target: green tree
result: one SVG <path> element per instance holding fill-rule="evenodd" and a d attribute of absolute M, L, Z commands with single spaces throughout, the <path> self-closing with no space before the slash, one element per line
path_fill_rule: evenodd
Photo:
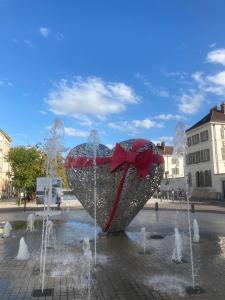
<path fill-rule="evenodd" d="M 26 207 L 26 201 L 35 189 L 36 187 L 36 178 L 39 177 L 45 176 L 45 156 L 43 152 L 40 148 L 36 147 L 26 147 L 21 146 L 15 147 L 10 149 L 8 156 L 8 160 L 11 164 L 12 176 L 13 186 L 17 189 L 18 199 L 18 205 L 21 201 L 20 196 L 20 192 L 24 192 L 25 196 L 24 203 L 24 210 Z"/>
<path fill-rule="evenodd" d="M 65 158 L 60 154 L 62 153 L 58 153 L 56 157 L 55 163 L 54 161 L 55 166 L 54 171 L 55 169 L 54 175 L 57 177 L 61 177 L 62 179 L 62 187 L 66 189 L 67 187 L 68 189 L 68 183 L 67 179 L 66 170 L 64 166 L 65 160 Z M 41 150 L 45 159 L 45 167 L 47 164 L 47 158 L 44 146 L 40 143 L 39 142 L 36 146 L 37 148 Z M 45 174 L 44 176 L 46 176 Z"/>
<path fill-rule="evenodd" d="M 65 160 L 64 159 L 61 155 L 59 155 L 57 156 L 56 167 L 56 175 L 62 178 L 62 187 L 64 188 L 68 188 L 68 185 L 66 173 L 64 165 Z"/>

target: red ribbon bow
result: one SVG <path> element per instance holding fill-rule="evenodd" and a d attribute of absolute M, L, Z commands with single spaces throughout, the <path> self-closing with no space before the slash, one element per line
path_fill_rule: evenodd
<path fill-rule="evenodd" d="M 116 144 L 116 145 L 111 161 L 111 172 L 115 170 L 125 163 L 129 165 L 133 165 L 137 169 L 138 175 L 142 178 L 146 177 L 149 171 L 149 169 L 153 161 L 153 153 L 152 149 L 148 149 L 142 152 L 138 152 L 138 150 L 142 145 L 146 144 L 146 141 L 142 140 L 137 140 L 139 141 L 135 141 L 132 147 L 131 151 L 126 151 L 120 144 Z"/>

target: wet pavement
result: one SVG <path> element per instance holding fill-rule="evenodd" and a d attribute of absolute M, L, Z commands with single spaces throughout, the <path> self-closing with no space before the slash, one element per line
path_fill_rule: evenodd
<path fill-rule="evenodd" d="M 204 289 L 205 293 L 189 296 L 185 292 L 185 288 L 191 284 L 191 271 L 187 222 L 187 213 L 180 211 L 162 211 L 156 212 L 145 208 L 136 216 L 127 229 L 126 235 L 120 236 L 98 236 L 97 243 L 97 267 L 92 269 L 91 276 L 91 299 L 111 300 L 134 299 L 175 299 L 212 299 L 225 300 L 225 215 L 221 214 L 199 212 L 190 215 L 198 220 L 200 231 L 200 243 L 193 245 L 196 283 Z M 56 242 L 55 247 L 49 248 L 46 269 L 46 288 L 54 288 L 54 294 L 50 297 L 32 297 L 33 290 L 40 288 L 39 262 L 40 258 L 41 230 L 41 217 L 37 218 L 34 232 L 26 232 L 26 219 L 29 212 L 0 213 L 0 221 L 10 221 L 13 226 L 12 237 L 4 239 L 0 237 L 0 299 L 88 299 L 88 282 L 82 267 L 82 241 L 84 237 L 89 237 L 92 251 L 94 247 L 93 239 L 94 235 L 93 221 L 82 208 L 71 211 L 65 211 L 59 216 L 52 217 L 56 231 Z M 183 253 L 184 263 L 178 264 L 171 262 L 174 245 L 174 227 L 177 223 L 183 238 Z M 19 261 L 15 259 L 18 251 L 19 241 L 23 235 L 32 256 L 28 261 Z M 146 254 L 143 254 L 143 249 L 140 242 L 140 229 L 145 225 L 147 234 Z M 163 239 L 150 239 L 153 234 L 161 234 Z"/>

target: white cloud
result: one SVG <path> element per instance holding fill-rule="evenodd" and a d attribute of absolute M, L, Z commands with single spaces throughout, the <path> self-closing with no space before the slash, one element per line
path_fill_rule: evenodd
<path fill-rule="evenodd" d="M 210 48 L 214 48 L 216 45 L 216 43 L 211 43 L 209 46 Z"/>
<path fill-rule="evenodd" d="M 42 110 L 39 110 L 39 113 L 44 115 L 48 113 L 47 112 Z"/>
<path fill-rule="evenodd" d="M 24 138 L 28 138 L 28 135 L 23 133 L 17 133 L 16 135 L 21 137 Z"/>
<path fill-rule="evenodd" d="M 221 71 L 223 72 L 220 72 L 212 76 L 207 76 L 207 79 L 214 84 L 217 85 L 225 87 L 225 71 Z"/>
<path fill-rule="evenodd" d="M 90 132 L 88 131 L 84 131 L 70 127 L 66 127 L 64 129 L 65 131 L 65 135 L 75 137 L 83 137 L 87 138 L 89 136 Z"/>
<path fill-rule="evenodd" d="M 151 141 L 155 144 L 162 144 L 160 143 L 164 141 L 166 145 L 171 145 L 173 141 L 173 136 L 162 136 L 160 137 L 156 140 Z"/>
<path fill-rule="evenodd" d="M 50 30 L 48 27 L 40 27 L 39 30 L 40 34 L 44 37 L 45 37 L 45 38 L 49 36 L 51 31 Z"/>
<path fill-rule="evenodd" d="M 121 82 L 107 82 L 100 78 L 96 77 L 91 77 L 85 78 L 81 77 L 77 77 L 71 82 L 63 79 L 56 85 L 55 89 L 51 90 L 48 95 L 46 100 L 49 106 L 49 110 L 55 114 L 71 116 L 77 119 L 90 124 L 90 118 L 95 117 L 102 119 L 111 114 L 117 114 L 126 110 L 126 106 L 130 104 L 134 104 L 139 101 L 139 97 L 134 92 L 132 88 Z"/>
<path fill-rule="evenodd" d="M 168 98 L 170 95 L 169 91 L 163 87 L 154 87 L 150 81 L 146 78 L 147 77 L 139 73 L 135 73 L 134 76 L 142 81 L 143 83 L 152 94 L 159 97 L 163 97 Z"/>
<path fill-rule="evenodd" d="M 172 142 L 173 140 L 173 136 L 162 136 L 158 139 L 161 141 L 165 141 Z"/>
<path fill-rule="evenodd" d="M 106 145 L 109 149 L 113 149 L 115 145 L 113 144 L 106 144 Z"/>
<path fill-rule="evenodd" d="M 218 49 L 211 51 L 207 54 L 207 59 L 206 57 L 207 62 L 221 64 L 224 66 L 225 66 L 225 49 L 223 48 L 219 49 Z"/>
<path fill-rule="evenodd" d="M 198 84 L 198 88 L 201 92 L 210 93 L 220 96 L 224 96 L 225 94 L 225 71 L 222 71 L 213 75 L 204 76 L 202 72 L 197 72 L 192 75 L 192 77 L 197 84 Z"/>
<path fill-rule="evenodd" d="M 166 97 L 166 98 L 170 96 L 169 90 L 168 92 L 166 89 L 159 89 L 158 91 L 158 95 L 161 97 Z"/>
<path fill-rule="evenodd" d="M 168 121 L 173 119 L 178 120 L 182 119 L 182 116 L 177 114 L 160 114 L 155 116 L 152 118 L 161 120 L 165 121 Z"/>
<path fill-rule="evenodd" d="M 136 128 L 143 128 L 147 129 L 154 128 L 159 128 L 163 127 L 163 125 L 159 123 L 146 118 L 146 119 L 141 120 L 137 120 L 131 121 L 131 126 L 134 126 Z"/>
<path fill-rule="evenodd" d="M 24 44 L 30 48 L 35 48 L 35 44 L 34 46 L 33 42 L 31 42 L 31 41 L 26 39 L 25 41 L 24 39 Z"/>
<path fill-rule="evenodd" d="M 62 33 L 58 32 L 57 32 L 53 34 L 55 35 L 54 36 L 57 41 L 62 41 L 64 39 L 64 35 Z"/>
<path fill-rule="evenodd" d="M 118 123 L 112 122 L 108 123 L 108 126 L 111 128 L 116 129 L 120 131 L 126 131 L 125 125 L 127 125 L 126 121 Z"/>
<path fill-rule="evenodd" d="M 134 134 L 136 134 L 137 133 L 139 129 L 147 129 L 156 128 L 160 128 L 164 127 L 164 125 L 160 123 L 153 121 L 147 118 L 146 119 L 140 120 L 124 121 L 116 123 L 114 122 L 109 122 L 108 125 L 111 128 L 116 129 L 123 132 L 128 132 Z"/>
<path fill-rule="evenodd" d="M 181 74 L 186 77 L 186 81 L 182 82 L 188 84 L 188 89 L 186 88 L 182 89 L 182 93 L 178 102 L 178 108 L 180 112 L 185 114 L 190 115 L 197 113 L 200 109 L 204 101 L 211 102 L 207 99 L 209 94 L 225 97 L 225 69 L 214 74 L 206 73 L 201 72 L 203 71 L 197 71 L 191 75 L 191 81 L 190 76 L 187 82 L 187 73 Z M 219 64 L 225 67 L 225 48 L 221 48 L 219 49 L 214 49 L 208 52 L 206 58 L 206 62 L 215 64 Z M 164 70 L 164 75 L 173 78 L 179 77 L 180 73 L 178 72 L 165 72 Z M 210 45 L 211 49 L 217 45 L 214 43 Z"/>
<path fill-rule="evenodd" d="M 6 79 L 2 79 L 1 81 L 0 79 L 0 86 L 5 87 L 13 87 L 14 86 L 13 83 Z"/>
<path fill-rule="evenodd" d="M 172 71 L 169 72 L 165 70 L 164 71 L 163 69 L 162 74 L 165 76 L 173 80 L 182 80 L 186 79 L 186 78 L 188 74 L 186 72 Z"/>
<path fill-rule="evenodd" d="M 204 100 L 204 99 L 203 95 L 197 92 L 191 91 L 190 94 L 183 93 L 183 95 L 182 95 L 178 105 L 179 111 L 185 114 L 191 115 L 197 113 L 200 109 Z"/>
<path fill-rule="evenodd" d="M 193 76 L 191 76 L 194 81 L 200 84 L 204 83 L 203 74 L 203 72 L 199 71 L 196 72 L 191 75 Z"/>
<path fill-rule="evenodd" d="M 90 118 L 85 115 L 77 115 L 75 116 L 74 116 L 78 121 L 80 125 L 89 127 L 92 126 L 93 123 Z"/>

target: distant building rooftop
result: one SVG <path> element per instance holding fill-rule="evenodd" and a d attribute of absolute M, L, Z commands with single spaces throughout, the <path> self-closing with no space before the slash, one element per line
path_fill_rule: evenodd
<path fill-rule="evenodd" d="M 10 136 L 5 133 L 7 132 L 5 132 L 1 129 L 0 128 L 0 133 L 5 136 L 8 141 L 11 142 L 12 140 Z"/>
<path fill-rule="evenodd" d="M 165 142 L 161 142 L 161 144 L 158 144 L 156 145 L 158 149 L 159 148 L 161 151 L 162 155 L 172 155 L 173 153 L 173 148 L 174 150 L 173 146 L 165 146 Z"/>
<path fill-rule="evenodd" d="M 225 123 L 225 103 L 222 103 L 220 106 L 220 108 L 216 107 L 211 108 L 209 113 L 205 116 L 199 121 L 191 127 L 186 130 L 186 132 L 191 131 L 191 130 L 201 126 L 209 122 L 212 122 Z"/>

